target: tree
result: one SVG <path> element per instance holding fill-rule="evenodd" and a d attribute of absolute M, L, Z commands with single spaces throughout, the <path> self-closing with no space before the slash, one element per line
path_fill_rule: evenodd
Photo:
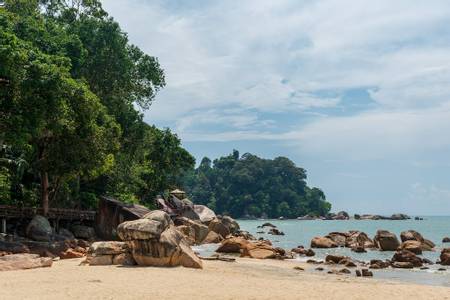
<path fill-rule="evenodd" d="M 8 85 L 2 88 L 2 94 L 7 96 L 2 101 L 2 113 L 6 118 L 1 120 L 1 127 L 6 129 L 5 142 L 32 152 L 34 157 L 33 166 L 39 173 L 41 184 L 41 199 L 44 213 L 48 212 L 50 194 L 55 195 L 63 178 L 79 175 L 89 176 L 110 163 L 112 153 L 117 149 L 117 140 L 120 130 L 112 118 L 108 116 L 105 108 L 85 84 L 70 77 L 70 63 L 65 57 L 45 54 L 29 42 L 18 38 L 14 31 L 17 20 L 23 27 L 29 24 L 2 10 L 0 14 L 0 75 L 9 81 Z M 25 27 L 21 31 L 33 31 Z M 50 185 L 49 175 L 53 181 Z"/>
<path fill-rule="evenodd" d="M 278 157 L 272 160 L 259 158 L 255 155 L 248 153 L 240 156 L 238 151 L 234 149 L 233 154 L 214 160 L 212 167 L 209 158 L 204 158 L 197 169 L 186 174 L 184 178 L 184 187 L 195 202 L 211 206 L 219 213 L 228 213 L 236 217 L 249 216 L 288 217 L 295 217 L 309 213 L 324 215 L 330 210 L 331 206 L 326 200 L 324 193 L 319 188 L 309 188 L 306 183 L 306 171 L 298 167 L 286 157 Z"/>

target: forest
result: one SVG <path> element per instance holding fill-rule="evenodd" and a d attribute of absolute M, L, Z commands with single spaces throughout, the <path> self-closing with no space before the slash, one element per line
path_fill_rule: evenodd
<path fill-rule="evenodd" d="M 49 207 L 64 207 L 82 209 L 95 209 L 98 195 L 109 195 L 126 202 L 139 203 L 151 207 L 155 196 L 175 187 L 185 188 L 195 202 L 205 204 L 220 212 L 238 217 L 247 215 L 276 217 L 281 216 L 292 217 L 309 213 L 322 215 L 329 211 L 330 207 L 321 189 L 307 187 L 305 170 L 297 167 L 289 159 L 280 157 L 270 161 L 248 154 L 239 157 L 238 151 L 214 161 L 204 158 L 196 169 L 194 157 L 182 147 L 180 139 L 168 129 L 161 129 L 144 122 L 143 116 L 165 84 L 165 74 L 157 58 L 147 54 L 129 42 L 127 35 L 102 7 L 99 0 L 5 0 L 0 8 L 0 204 L 42 207 L 45 213 Z"/>
<path fill-rule="evenodd" d="M 286 157 L 278 157 L 274 159 L 263 159 L 247 152 L 241 156 L 235 149 L 230 155 L 216 159 L 212 162 L 208 157 L 203 158 L 198 168 L 187 173 L 184 177 L 184 186 L 194 202 L 203 204 L 222 214 L 229 214 L 235 217 L 256 217 L 271 218 L 280 217 L 293 218 L 310 214 L 318 216 L 324 216 L 329 212 L 331 205 L 326 199 L 325 195 L 321 189 L 308 187 L 306 180 L 306 171 L 296 165 Z"/>

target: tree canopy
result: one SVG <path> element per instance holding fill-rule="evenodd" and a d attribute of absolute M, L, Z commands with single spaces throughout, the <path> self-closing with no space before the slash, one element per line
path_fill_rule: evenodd
<path fill-rule="evenodd" d="M 195 203 L 202 203 L 214 209 L 220 214 L 230 214 L 234 217 L 243 217 L 247 216 L 258 217 L 287 217 L 292 218 L 308 214 L 323 215 L 327 214 L 332 206 L 326 200 L 325 195 L 319 188 L 309 188 L 306 182 L 306 170 L 296 166 L 290 159 L 283 157 L 278 157 L 274 159 L 263 159 L 249 153 L 239 156 L 239 152 L 234 150 L 232 154 L 212 161 L 208 157 L 203 158 L 199 166 L 193 171 L 187 174 L 184 178 L 185 187 Z"/>
<path fill-rule="evenodd" d="M 174 186 L 178 175 L 183 169 L 192 168 L 195 159 L 181 147 L 180 140 L 168 130 L 161 130 L 146 124 L 141 113 L 137 108 L 148 109 L 157 93 L 165 84 L 164 73 L 156 58 L 143 53 L 138 47 L 129 43 L 127 36 L 116 22 L 103 10 L 99 1 L 95 0 L 7 0 L 0 9 L 0 143 L 1 149 L 0 192 L 8 196 L 2 198 L 34 205 L 38 197 L 45 209 L 50 205 L 66 205 L 84 207 L 95 205 L 95 196 L 101 193 L 119 196 L 125 200 L 147 202 L 152 196 Z M 25 161 L 21 169 L 19 174 L 18 161 Z"/>

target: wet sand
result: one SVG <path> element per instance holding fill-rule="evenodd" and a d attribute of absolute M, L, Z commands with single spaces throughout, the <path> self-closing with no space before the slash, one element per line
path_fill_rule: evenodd
<path fill-rule="evenodd" d="M 82 259 L 56 261 L 51 268 L 0 272 L 0 299 L 348 299 L 450 299 L 450 288 L 383 281 L 372 278 L 356 278 L 353 272 L 351 276 L 343 275 L 313 274 L 309 272 L 293 270 L 293 266 L 301 266 L 308 270 L 315 266 L 288 261 L 244 259 L 240 258 L 235 263 L 216 261 L 204 261 L 204 270 L 181 268 L 127 267 L 115 266 L 79 266 Z"/>

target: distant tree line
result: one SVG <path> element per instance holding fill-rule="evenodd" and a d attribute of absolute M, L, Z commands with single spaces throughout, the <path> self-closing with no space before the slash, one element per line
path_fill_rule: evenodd
<path fill-rule="evenodd" d="M 278 157 L 274 159 L 263 159 L 249 153 L 240 156 L 238 151 L 234 150 L 232 154 L 212 161 L 208 157 L 203 158 L 199 166 L 186 174 L 183 180 L 185 188 L 194 202 L 204 204 L 221 214 L 229 214 L 235 217 L 282 217 L 293 218 L 307 214 L 320 215 L 326 215 L 330 210 L 331 206 L 321 189 L 309 187 L 306 182 L 306 170 L 296 166 L 290 159 L 283 157 Z"/>

